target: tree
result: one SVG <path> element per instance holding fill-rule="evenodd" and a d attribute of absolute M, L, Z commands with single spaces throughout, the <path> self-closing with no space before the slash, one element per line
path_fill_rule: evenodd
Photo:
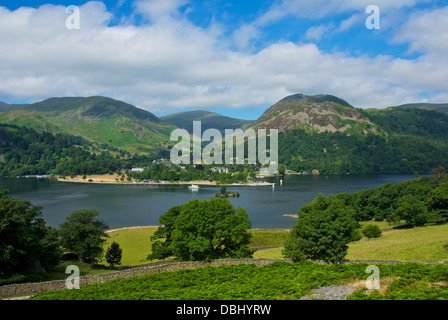
<path fill-rule="evenodd" d="M 430 207 L 434 212 L 438 214 L 440 220 L 447 220 L 448 218 L 448 183 L 446 182 L 441 184 L 437 187 L 433 189 L 431 193 L 432 193 L 431 198 L 429 202 Z"/>
<path fill-rule="evenodd" d="M 42 258 L 39 260 L 44 268 L 47 269 L 57 265 L 59 262 L 63 254 L 63 250 L 61 246 L 61 243 L 59 239 L 59 233 L 57 229 L 53 227 L 46 225 L 46 233 L 44 237 L 40 240 L 40 244 L 42 248 Z"/>
<path fill-rule="evenodd" d="M 364 236 L 368 238 L 377 238 L 381 236 L 382 232 L 380 228 L 378 226 L 369 224 L 364 227 L 363 227 L 361 231 Z"/>
<path fill-rule="evenodd" d="M 433 169 L 433 173 L 437 175 L 444 175 L 446 173 L 446 169 L 444 167 L 440 166 L 437 166 L 439 167 Z"/>
<path fill-rule="evenodd" d="M 0 277 L 2 278 L 14 274 L 24 273 L 32 270 L 33 266 L 40 265 L 46 267 L 50 267 L 54 265 L 58 262 L 60 255 L 59 243 L 57 239 L 51 236 L 51 228 L 45 225 L 45 222 L 41 216 L 41 207 L 32 205 L 29 201 L 8 197 L 8 190 L 0 191 Z"/>
<path fill-rule="evenodd" d="M 353 239 L 353 234 L 359 224 L 354 220 L 354 210 L 345 205 L 341 200 L 320 195 L 308 205 L 303 206 L 299 211 L 297 224 L 293 227 L 288 238 L 285 243 L 283 254 L 288 258 L 298 261 L 309 259 L 316 260 L 323 260 L 331 262 L 341 261 L 345 258 L 348 248 L 347 244 Z"/>
<path fill-rule="evenodd" d="M 392 216 L 392 220 L 398 221 L 399 220 L 405 220 L 406 223 L 413 226 L 420 226 L 425 224 L 428 220 L 428 211 L 426 206 L 424 202 L 417 199 L 410 195 L 405 195 L 398 201 L 398 205 L 397 209 L 393 212 Z"/>
<path fill-rule="evenodd" d="M 116 265 L 120 265 L 121 264 L 122 254 L 122 250 L 119 245 L 119 244 L 114 241 L 107 250 L 105 256 L 107 262 L 112 268 Z"/>
<path fill-rule="evenodd" d="M 227 192 L 227 188 L 224 186 L 223 185 L 220 189 L 220 194 L 225 195 Z"/>
<path fill-rule="evenodd" d="M 95 210 L 87 210 L 85 209 L 74 212 L 65 219 L 67 220 L 60 225 L 60 233 L 62 246 L 66 249 L 78 255 L 80 261 L 84 261 L 94 263 L 103 255 L 103 244 L 108 236 L 105 232 L 109 227 L 101 220 L 96 218 L 99 214 L 99 211 Z"/>
<path fill-rule="evenodd" d="M 171 255 L 181 261 L 214 259 L 223 258 L 236 258 L 251 257 L 253 253 L 249 248 L 250 234 L 247 230 L 252 226 L 245 210 L 240 207 L 234 209 L 231 203 L 226 199 L 214 199 L 200 201 L 195 199 L 179 207 L 175 207 L 169 210 L 160 221 L 166 222 L 165 226 L 159 228 L 158 237 L 166 234 L 167 237 L 164 243 L 153 246 L 153 253 L 148 258 Z"/>
<path fill-rule="evenodd" d="M 285 166 L 283 164 L 279 164 L 278 168 L 278 172 L 280 175 L 284 175 L 286 170 Z"/>
<path fill-rule="evenodd" d="M 157 259 L 162 260 L 167 258 L 173 255 L 172 246 L 171 248 L 172 240 L 172 232 L 174 228 L 174 224 L 176 219 L 179 215 L 183 206 L 174 206 L 159 218 L 159 222 L 162 226 L 158 228 L 155 232 L 151 237 L 152 245 L 152 253 L 146 258 L 149 260 L 153 260 Z"/>

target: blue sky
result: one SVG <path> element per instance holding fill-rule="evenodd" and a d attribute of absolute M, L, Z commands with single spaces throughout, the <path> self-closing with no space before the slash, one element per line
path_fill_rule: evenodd
<path fill-rule="evenodd" d="M 412 0 L 358 0 L 336 1 L 325 0 L 213 1 L 174 0 L 96 1 L 3 1 L 0 5 L 0 102 L 33 102 L 56 96 L 78 96 L 105 95 L 128 102 L 159 115 L 198 109 L 214 111 L 229 116 L 255 120 L 272 104 L 290 94 L 333 94 L 360 108 L 375 107 L 379 108 L 413 102 L 448 102 L 448 57 L 448 1 Z M 71 4 L 79 7 L 80 30 L 69 30 L 65 22 L 70 15 L 64 11 Z M 379 8 L 380 29 L 367 29 L 365 23 L 370 14 L 365 11 L 370 4 Z"/>

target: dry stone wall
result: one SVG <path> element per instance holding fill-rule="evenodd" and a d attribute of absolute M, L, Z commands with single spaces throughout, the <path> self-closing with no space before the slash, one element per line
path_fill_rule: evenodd
<path fill-rule="evenodd" d="M 221 266 L 243 264 L 254 264 L 258 266 L 263 266 L 278 261 L 291 261 L 286 259 L 223 259 L 221 260 L 215 260 L 208 262 L 203 261 L 183 262 L 160 262 L 113 272 L 97 275 L 81 276 L 79 279 L 80 286 L 102 283 L 119 279 L 129 278 L 164 272 L 169 272 L 211 266 Z M 54 291 L 67 289 L 65 280 L 57 280 L 54 281 L 7 285 L 0 287 L 0 297 L 25 296 L 47 291 Z"/>

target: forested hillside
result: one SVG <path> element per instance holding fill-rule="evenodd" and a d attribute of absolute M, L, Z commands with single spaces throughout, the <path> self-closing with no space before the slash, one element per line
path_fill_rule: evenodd
<path fill-rule="evenodd" d="M 316 168 L 322 174 L 365 173 L 416 173 L 429 172 L 434 168 L 440 166 L 448 167 L 448 146 L 446 142 L 424 138 L 420 136 L 393 134 L 387 137 L 370 134 L 362 136 L 347 135 L 339 132 L 333 133 L 326 132 L 309 134 L 304 129 L 298 129 L 285 133 L 279 133 L 279 163 L 284 164 L 287 169 L 301 172 L 305 171 L 309 173 Z"/>
<path fill-rule="evenodd" d="M 431 177 L 422 177 L 397 183 L 390 183 L 373 188 L 357 191 L 350 194 L 345 192 L 327 197 L 320 195 L 313 202 L 318 202 L 323 206 L 328 206 L 333 202 L 341 202 L 352 209 L 355 214 L 354 218 L 358 221 L 369 221 L 373 219 L 379 221 L 386 220 L 390 222 L 395 222 L 404 221 L 410 226 L 416 226 L 423 225 L 427 223 L 445 223 L 448 219 L 448 176 L 444 174 L 446 169 L 442 168 L 438 168 L 438 174 Z M 306 206 L 300 209 L 306 209 Z"/>
<path fill-rule="evenodd" d="M 33 175 L 56 174 L 62 175 L 97 174 L 102 174 L 110 172 L 114 172 L 122 168 L 124 161 L 106 152 L 97 155 L 87 150 L 81 146 L 89 147 L 90 143 L 82 138 L 73 136 L 59 134 L 55 135 L 47 132 L 39 133 L 34 130 L 29 128 L 10 125 L 0 124 L 0 176 L 14 176 Z"/>

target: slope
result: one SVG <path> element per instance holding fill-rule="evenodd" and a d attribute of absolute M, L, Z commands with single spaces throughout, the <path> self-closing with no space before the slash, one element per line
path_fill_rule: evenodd
<path fill-rule="evenodd" d="M 52 98 L 22 107 L 16 110 L 0 113 L 0 122 L 30 127 L 39 131 L 50 131 L 56 133 L 64 133 L 81 137 L 99 144 L 108 145 L 134 153 L 148 153 L 167 148 L 169 144 L 169 134 L 175 127 L 162 121 L 151 113 L 121 101 L 105 97 L 95 96 L 86 98 L 78 97 Z"/>
<path fill-rule="evenodd" d="M 329 95 L 324 95 L 308 96 L 301 94 L 297 94 L 286 97 L 269 108 L 264 113 L 251 127 L 255 129 L 277 129 L 281 132 L 286 132 L 295 129 L 303 129 L 308 132 L 327 132 L 366 133 L 377 133 L 380 129 L 371 122 L 363 111 L 355 108 L 342 99 Z"/>
<path fill-rule="evenodd" d="M 400 108 L 413 108 L 429 110 L 441 112 L 446 113 L 448 113 L 448 103 L 442 103 L 438 104 L 430 103 L 412 103 L 408 104 L 404 104 L 395 107 Z"/>

